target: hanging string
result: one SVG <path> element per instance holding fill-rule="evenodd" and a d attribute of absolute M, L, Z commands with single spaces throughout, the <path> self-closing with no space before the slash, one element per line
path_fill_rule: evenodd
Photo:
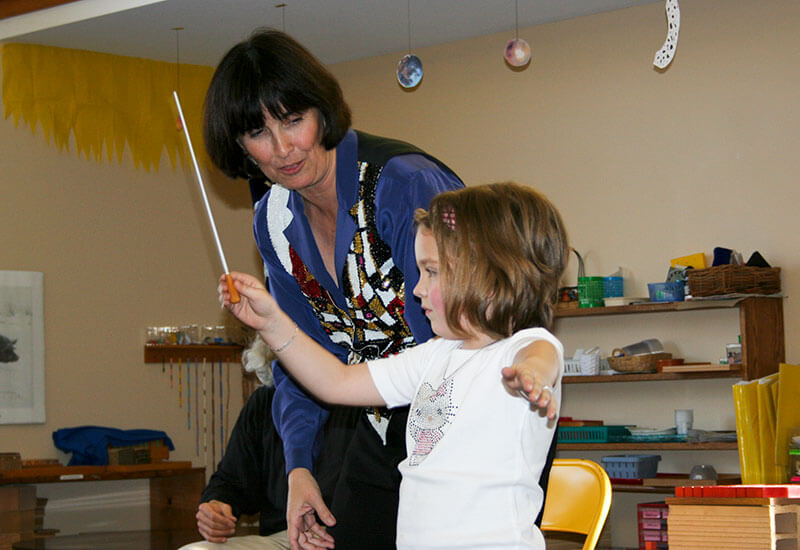
<path fill-rule="evenodd" d="M 231 385 L 230 381 L 231 373 L 231 367 L 230 363 L 226 363 L 226 393 L 225 416 L 226 421 L 225 424 L 225 436 L 224 438 L 227 442 L 229 434 L 230 414 L 230 403 Z"/>
<path fill-rule="evenodd" d="M 285 11 L 286 3 L 280 3 L 275 5 L 276 8 L 281 8 L 281 29 L 284 33 L 285 31 Z"/>
<path fill-rule="evenodd" d="M 518 31 L 518 0 L 515 0 L 515 38 L 519 38 Z"/>
<path fill-rule="evenodd" d="M 407 0 L 407 21 L 408 49 L 408 53 L 411 54 L 411 19 L 410 4 L 410 0 Z"/>
<path fill-rule="evenodd" d="M 210 436 L 212 452 L 212 463 L 216 463 L 216 419 L 215 388 L 216 384 L 215 379 L 215 372 L 213 362 L 210 369 L 211 371 L 211 383 L 210 387 L 211 401 L 211 427 Z"/>
<path fill-rule="evenodd" d="M 205 356 L 203 359 L 203 384 L 202 382 L 203 390 L 203 439 L 204 461 L 204 465 L 208 466 L 208 429 L 207 396 L 206 362 Z M 206 469 L 207 476 L 210 476 L 211 472 L 209 468 Z"/>
<path fill-rule="evenodd" d="M 191 368 L 191 359 L 187 359 L 187 422 L 187 430 L 191 430 Z"/>
<path fill-rule="evenodd" d="M 180 96 L 180 42 L 179 35 L 180 31 L 184 29 L 184 27 L 174 27 L 171 29 L 175 31 L 176 43 L 176 82 L 175 89 Z"/>
<path fill-rule="evenodd" d="M 195 428 L 196 450 L 196 457 L 200 457 L 200 433 L 199 410 L 199 371 L 197 371 L 195 375 Z M 195 365 L 199 368 L 199 363 L 196 359 Z"/>
<path fill-rule="evenodd" d="M 179 358 L 178 363 L 178 388 L 179 404 L 179 408 L 182 408 L 183 402 L 182 374 L 182 360 L 183 359 Z"/>
<path fill-rule="evenodd" d="M 220 417 L 219 421 L 220 435 L 220 457 L 224 452 L 224 422 L 223 379 L 223 364 L 222 357 L 220 357 L 219 362 L 219 413 Z"/>

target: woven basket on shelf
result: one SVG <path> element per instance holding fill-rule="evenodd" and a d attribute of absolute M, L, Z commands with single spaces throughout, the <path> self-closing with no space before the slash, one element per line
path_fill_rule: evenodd
<path fill-rule="evenodd" d="M 739 265 L 723 265 L 704 269 L 687 271 L 689 293 L 693 296 L 711 296 L 729 294 L 760 294 L 765 295 L 779 293 L 781 289 L 780 276 L 780 267 L 754 267 Z"/>
<path fill-rule="evenodd" d="M 614 370 L 620 372 L 641 373 L 657 371 L 657 363 L 659 360 L 672 358 L 672 353 L 660 352 L 647 354 L 629 355 L 624 355 L 621 349 L 618 348 L 613 350 L 612 354 L 608 359 L 610 367 Z"/>

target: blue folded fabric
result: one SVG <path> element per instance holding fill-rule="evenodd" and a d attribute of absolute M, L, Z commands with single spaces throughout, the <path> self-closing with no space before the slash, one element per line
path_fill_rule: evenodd
<path fill-rule="evenodd" d="M 156 430 L 140 429 L 123 430 L 98 426 L 82 426 L 70 428 L 63 428 L 53 432 L 53 439 L 55 446 L 60 450 L 73 453 L 67 466 L 82 465 L 108 465 L 108 446 L 117 447 L 129 446 L 157 440 L 163 440 L 170 450 L 174 450 L 174 445 L 165 432 Z"/>

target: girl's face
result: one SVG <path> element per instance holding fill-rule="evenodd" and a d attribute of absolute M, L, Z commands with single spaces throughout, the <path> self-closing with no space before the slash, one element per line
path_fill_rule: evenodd
<path fill-rule="evenodd" d="M 450 339 L 456 339 L 449 327 L 446 320 L 444 304 L 440 282 L 440 270 L 438 248 L 432 232 L 427 228 L 420 226 L 417 230 L 415 240 L 415 250 L 416 260 L 420 273 L 419 280 L 412 293 L 421 300 L 422 308 L 429 320 L 434 333 L 439 336 Z"/>
<path fill-rule="evenodd" d="M 319 112 L 313 108 L 300 113 L 290 113 L 280 120 L 273 118 L 266 109 L 264 113 L 265 122 L 263 128 L 244 133 L 240 138 L 240 144 L 254 161 L 268 179 L 290 189 L 301 191 L 326 181 L 335 181 L 335 150 L 326 150 L 320 142 Z"/>
<path fill-rule="evenodd" d="M 466 319 L 461 319 L 461 326 L 471 335 L 465 338 L 453 331 L 447 322 L 444 303 L 438 249 L 435 238 L 430 230 L 421 225 L 417 230 L 415 241 L 415 250 L 416 260 L 420 273 L 419 281 L 413 290 L 413 294 L 420 299 L 422 308 L 429 320 L 434 333 L 442 338 L 454 340 L 462 340 L 462 348 L 467 349 L 477 349 L 493 342 L 493 338 L 472 328 Z"/>

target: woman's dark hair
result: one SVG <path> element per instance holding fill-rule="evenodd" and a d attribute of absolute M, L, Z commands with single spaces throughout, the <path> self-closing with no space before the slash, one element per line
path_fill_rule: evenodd
<path fill-rule="evenodd" d="M 274 118 L 280 120 L 291 114 L 301 113 L 311 108 L 317 109 L 321 127 L 320 143 L 328 150 L 333 149 L 341 140 L 351 125 L 351 113 L 336 79 L 308 50 L 287 34 L 273 29 L 258 29 L 246 40 L 233 47 L 223 58 L 214 72 L 205 100 L 203 129 L 206 147 L 212 162 L 227 176 L 246 178 L 263 175 L 256 165 L 249 161 L 237 141 L 243 133 L 264 127 L 264 108 Z"/>

